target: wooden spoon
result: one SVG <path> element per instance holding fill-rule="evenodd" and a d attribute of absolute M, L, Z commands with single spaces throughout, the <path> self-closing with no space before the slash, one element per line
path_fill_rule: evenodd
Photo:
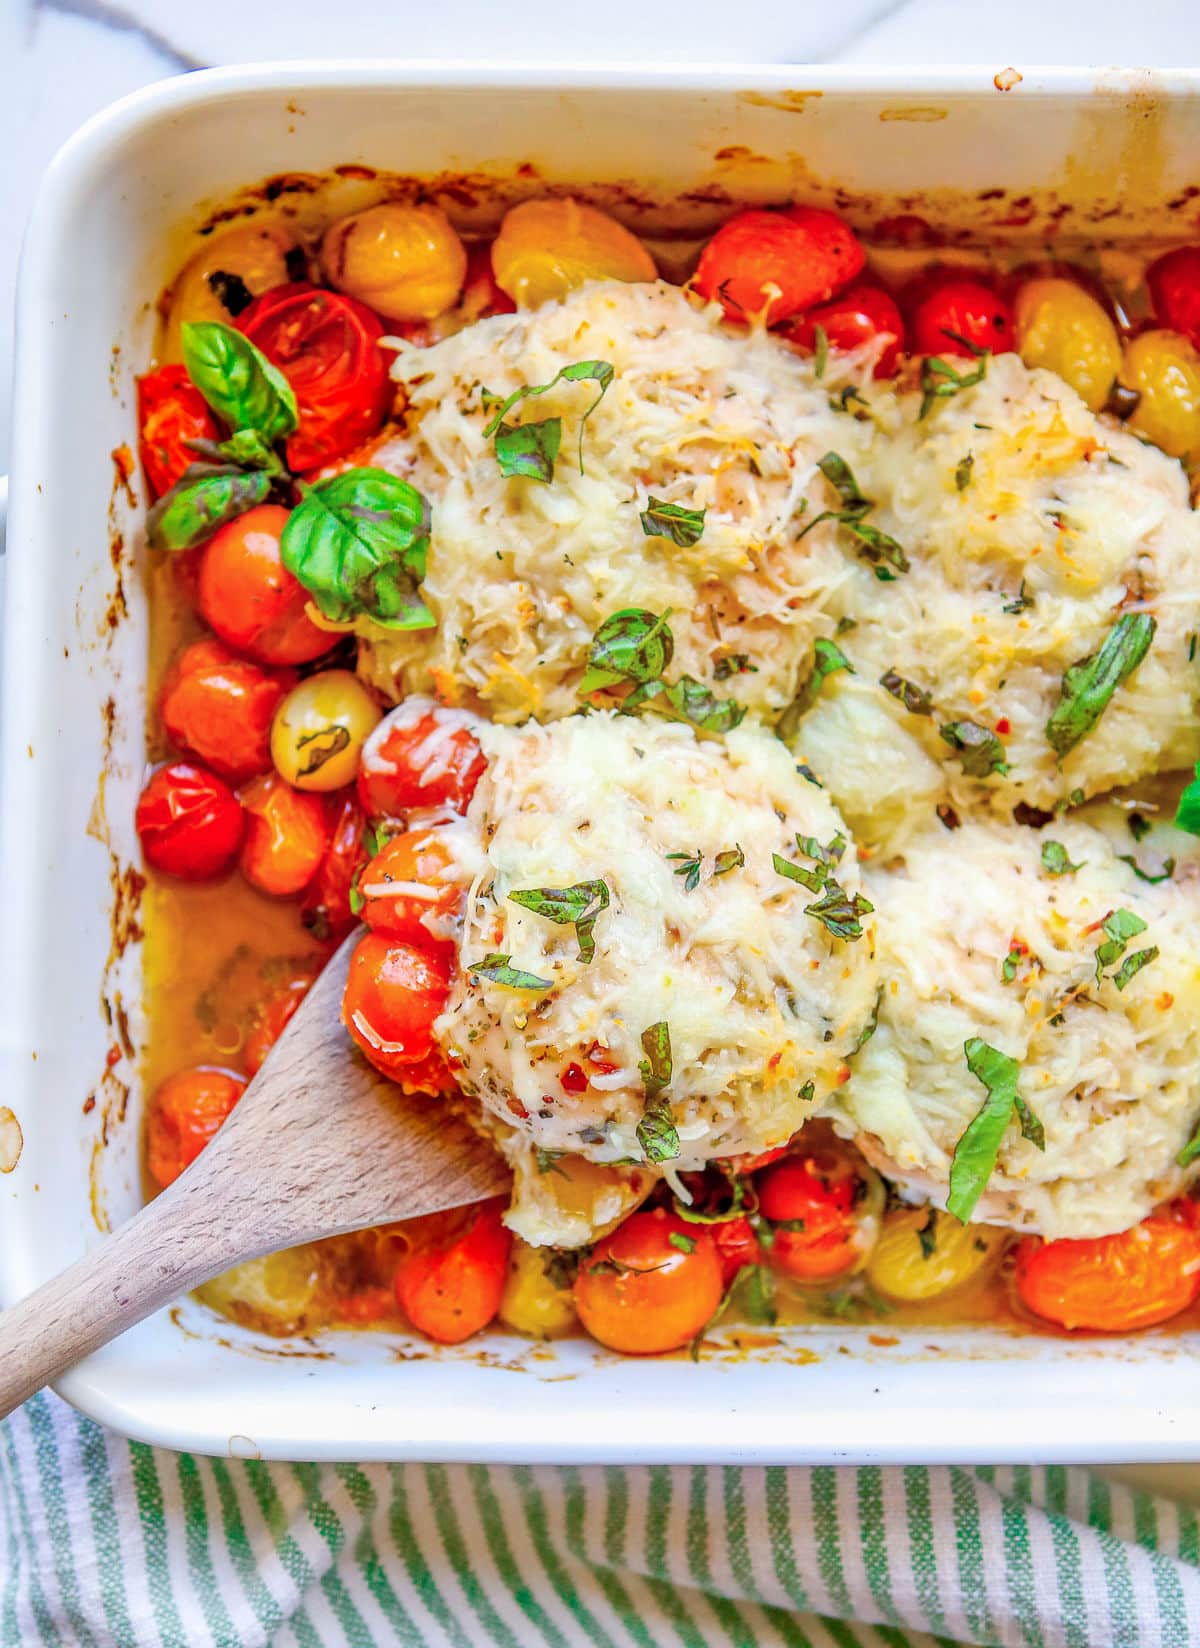
<path fill-rule="evenodd" d="M 70 1268 L 0 1315 L 0 1418 L 78 1361 L 163 1306 L 240 1261 L 338 1233 L 460 1206 L 508 1190 L 511 1175 L 491 1145 L 434 1098 L 409 1096 L 353 1054 L 338 1014 L 356 933 L 333 956 L 214 1140 L 174 1184 Z"/>

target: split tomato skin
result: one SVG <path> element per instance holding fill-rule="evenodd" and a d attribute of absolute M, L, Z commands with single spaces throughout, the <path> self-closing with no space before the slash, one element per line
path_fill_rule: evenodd
<path fill-rule="evenodd" d="M 182 365 L 170 365 L 138 377 L 137 388 L 140 455 L 151 498 L 159 498 L 181 479 L 190 464 L 201 461 L 188 442 L 220 439 L 220 432 L 212 413 Z"/>
<path fill-rule="evenodd" d="M 885 290 L 867 280 L 857 280 L 837 297 L 785 323 L 777 330 L 784 341 L 807 354 L 814 353 L 817 344 L 816 329 L 819 325 L 824 331 L 830 348 L 844 353 L 858 349 L 878 338 L 890 337 L 875 365 L 873 375 L 877 380 L 895 376 L 905 337 L 905 327 L 899 306 Z"/>
<path fill-rule="evenodd" d="M 661 1208 L 634 1213 L 598 1242 L 582 1262 L 574 1286 L 575 1307 L 588 1333 L 609 1349 L 631 1355 L 652 1355 L 677 1350 L 695 1338 L 716 1313 L 724 1292 L 724 1266 L 710 1228 L 691 1224 Z"/>
<path fill-rule="evenodd" d="M 237 796 L 223 780 L 199 765 L 179 760 L 157 769 L 144 788 L 136 806 L 135 825 L 146 862 L 158 871 L 187 881 L 203 881 L 217 878 L 231 868 L 241 845 L 245 824 L 243 811 Z"/>
<path fill-rule="evenodd" d="M 250 884 L 270 897 L 288 897 L 302 892 L 315 877 L 330 841 L 331 819 L 324 796 L 294 789 L 273 771 L 256 778 L 241 790 L 240 797 L 246 817 L 246 830 L 239 857 L 241 872 Z"/>
<path fill-rule="evenodd" d="M 972 351 L 959 340 L 964 339 L 973 349 L 1001 353 L 1012 351 L 1016 346 L 1012 309 L 1005 298 L 988 282 L 968 275 L 945 274 L 920 283 L 910 314 L 910 350 L 923 356 L 971 356 Z"/>
<path fill-rule="evenodd" d="M 343 999 L 342 1018 L 347 1030 L 369 1061 L 384 1074 L 424 1092 L 426 1081 L 437 1074 L 437 1054 L 432 1029 L 450 994 L 450 972 L 447 960 L 426 950 L 370 932 L 360 940 L 352 956 Z"/>
<path fill-rule="evenodd" d="M 364 744 L 358 780 L 359 796 L 368 816 L 404 817 L 412 811 L 443 810 L 464 814 L 487 763 L 468 717 L 419 698 L 410 698 L 383 718 Z"/>
<path fill-rule="evenodd" d="M 1195 1303 L 1200 1294 L 1200 1233 L 1191 1222 L 1158 1212 L 1127 1231 L 1099 1238 L 1046 1241 L 1028 1236 L 1016 1248 L 1015 1285 L 1020 1302 L 1035 1315 L 1069 1330 L 1084 1329 L 1100 1332 L 1133 1332 L 1163 1323 Z"/>
<path fill-rule="evenodd" d="M 401 1262 L 395 1273 L 395 1298 L 414 1328 L 436 1342 L 449 1345 L 461 1343 L 486 1327 L 497 1315 L 505 1285 L 513 1238 L 502 1222 L 503 1202 L 491 1201 L 475 1207 L 465 1230 L 444 1244 L 418 1248 Z"/>
<path fill-rule="evenodd" d="M 246 1088 L 244 1077 L 216 1066 L 199 1066 L 177 1072 L 158 1086 L 149 1103 L 145 1125 L 146 1164 L 149 1174 L 161 1190 L 171 1184 L 210 1142 Z"/>
<path fill-rule="evenodd" d="M 852 230 L 838 214 L 821 208 L 799 206 L 777 211 L 746 209 L 723 224 L 702 251 L 692 285 L 705 299 L 721 301 L 730 320 L 747 322 L 763 314 L 769 326 L 831 299 L 863 269 L 866 254 Z"/>
<path fill-rule="evenodd" d="M 228 646 L 264 665 L 288 666 L 313 661 L 331 648 L 332 636 L 315 625 L 307 614 L 308 592 L 281 563 L 280 540 L 290 512 L 279 505 L 263 504 L 220 527 L 204 548 L 197 584 L 197 605 L 203 619 Z"/>
<path fill-rule="evenodd" d="M 237 656 L 216 638 L 205 638 L 190 645 L 176 658 L 164 682 L 159 701 L 160 720 L 175 747 L 205 763 L 213 771 L 232 783 L 239 783 L 267 770 L 271 766 L 270 729 L 275 712 L 293 682 L 292 674 L 271 674 L 253 662 Z"/>

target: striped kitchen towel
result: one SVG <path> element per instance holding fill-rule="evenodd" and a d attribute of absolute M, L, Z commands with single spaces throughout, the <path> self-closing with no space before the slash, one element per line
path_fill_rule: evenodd
<path fill-rule="evenodd" d="M 456 1648 L 713 1648 L 921 1648 L 960 1643 L 1069 1648 L 1185 1648 L 1200 1641 L 1200 1524 L 1191 1510 L 1071 1468 L 628 1468 L 294 1465 L 203 1459 L 127 1443 L 43 1394 L 0 1427 L 0 1644 L 8 1648 Z"/>

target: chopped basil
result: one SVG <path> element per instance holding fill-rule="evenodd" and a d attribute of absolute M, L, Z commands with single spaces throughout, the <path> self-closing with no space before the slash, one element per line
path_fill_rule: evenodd
<path fill-rule="evenodd" d="M 495 433 L 494 449 L 501 475 L 506 478 L 525 478 L 547 484 L 553 479 L 555 463 L 561 446 L 562 429 L 561 418 L 553 418 L 542 421 L 516 426 L 502 422 Z"/>
<path fill-rule="evenodd" d="M 1024 580 L 1022 580 L 1019 587 L 1018 595 L 1011 601 L 1004 604 L 1002 609 L 1006 614 L 1017 615 L 1034 605 L 1033 597 L 1027 594 Z"/>
<path fill-rule="evenodd" d="M 983 779 L 992 773 L 1008 774 L 1009 770 L 1003 743 L 993 731 L 970 720 L 962 720 L 942 725 L 939 729 L 940 737 L 959 754 L 963 774 Z"/>
<path fill-rule="evenodd" d="M 288 380 L 243 333 L 220 322 L 192 322 L 183 324 L 181 339 L 184 365 L 192 382 L 218 417 L 233 431 L 254 430 L 270 445 L 293 432 L 299 423 L 296 396 Z"/>
<path fill-rule="evenodd" d="M 599 392 L 581 416 L 579 435 L 579 470 L 583 474 L 583 440 L 586 422 L 599 404 L 616 375 L 610 362 L 593 360 L 577 362 L 563 368 L 547 383 L 519 388 L 502 401 L 485 393 L 485 406 L 497 408 L 483 432 L 484 440 L 496 437 L 496 451 L 502 474 L 526 474 L 536 479 L 547 481 L 552 480 L 554 462 L 561 442 L 561 419 L 553 418 L 541 424 L 520 426 L 526 430 L 554 430 L 552 444 L 549 436 L 542 436 L 540 455 L 527 447 L 524 455 L 532 464 L 537 458 L 543 467 L 548 457 L 549 473 L 529 468 L 506 468 L 501 452 L 501 439 L 505 439 L 509 463 L 522 455 L 514 451 L 511 437 L 522 432 L 504 421 L 509 411 L 525 399 L 544 394 L 560 382 L 591 381 L 599 385 Z"/>
<path fill-rule="evenodd" d="M 668 1236 L 668 1244 L 685 1254 L 689 1255 L 695 1251 L 696 1245 L 696 1239 L 682 1232 L 671 1232 Z"/>
<path fill-rule="evenodd" d="M 795 864 L 776 853 L 772 853 L 772 866 L 778 874 L 802 885 L 811 892 L 818 892 L 826 884 L 827 872 L 823 866 L 814 871 Z"/>
<path fill-rule="evenodd" d="M 824 884 L 825 890 L 820 900 L 805 907 L 805 912 L 821 922 L 833 937 L 854 940 L 862 938 L 861 916 L 874 912 L 874 906 L 860 894 L 848 895 L 833 877 L 829 875 Z"/>
<path fill-rule="evenodd" d="M 301 501 L 287 518 L 280 540 L 280 557 L 285 568 L 308 590 L 321 613 L 333 622 L 346 622 L 363 615 L 381 627 L 402 631 L 433 628 L 437 620 L 420 595 L 430 541 L 431 516 L 428 501 L 405 480 L 374 467 L 357 467 L 302 489 Z"/>
<path fill-rule="evenodd" d="M 669 1103 L 660 1097 L 672 1080 L 673 1066 L 669 1027 L 667 1021 L 659 1021 L 642 1032 L 641 1043 L 646 1057 L 638 1062 L 645 1091 L 645 1107 L 636 1129 L 636 1136 L 647 1160 L 656 1164 L 676 1158 L 680 1153 L 680 1144 Z"/>
<path fill-rule="evenodd" d="M 623 683 L 641 684 L 659 679 L 672 660 L 674 649 L 673 635 L 667 622 L 669 610 L 660 615 L 641 609 L 630 608 L 618 611 L 605 620 L 596 631 L 588 654 L 588 667 L 576 690 L 582 695 Z"/>
<path fill-rule="evenodd" d="M 233 467 L 192 464 L 181 479 L 151 507 L 146 519 L 147 544 L 154 549 L 176 551 L 191 548 L 212 536 L 218 528 L 266 500 L 270 493 L 271 479 L 261 471 L 244 472 Z"/>
<path fill-rule="evenodd" d="M 725 680 L 735 675 L 758 672 L 757 667 L 750 662 L 749 654 L 733 654 L 716 661 L 713 671 L 714 678 L 719 681 Z"/>
<path fill-rule="evenodd" d="M 668 719 L 684 722 L 704 732 L 721 733 L 731 730 L 740 724 L 746 713 L 745 707 L 730 699 L 720 699 L 702 682 L 686 674 L 670 685 L 660 681 L 649 681 L 637 687 L 618 707 L 625 713 L 633 713 L 647 706 Z"/>
<path fill-rule="evenodd" d="M 1158 884 L 1171 878 L 1176 865 L 1175 857 L 1168 857 L 1162 860 L 1162 867 L 1159 873 L 1152 874 L 1142 869 L 1133 855 L 1117 855 L 1119 859 L 1129 865 L 1138 879 L 1149 884 Z"/>
<path fill-rule="evenodd" d="M 240 429 L 226 440 L 216 441 L 198 439 L 186 443 L 202 460 L 220 464 L 232 464 L 242 469 L 261 470 L 272 477 L 286 475 L 285 465 L 277 452 L 256 429 Z"/>
<path fill-rule="evenodd" d="M 1112 978 L 1118 991 L 1123 991 L 1132 978 L 1146 966 L 1157 958 L 1160 953 L 1158 946 L 1151 946 L 1127 957 Z"/>
<path fill-rule="evenodd" d="M 868 1019 L 847 1056 L 851 1058 L 858 1054 L 872 1039 L 877 1031 L 880 1010 L 883 998 L 883 988 L 881 984 L 877 990 L 875 1000 Z M 811 1098 L 815 1091 L 813 1081 L 805 1083 L 806 1090 L 801 1091 L 800 1098 Z"/>
<path fill-rule="evenodd" d="M 970 484 L 975 460 L 973 452 L 970 451 L 960 460 L 955 469 L 955 479 L 956 489 L 960 492 L 964 491 Z"/>
<path fill-rule="evenodd" d="M 798 1091 L 797 1097 L 801 1102 L 811 1103 L 815 1097 L 815 1082 L 809 1078 Z M 860 1046 L 863 1040 L 869 1039 L 869 1033 L 865 1033 L 860 1040 Z M 874 1026 L 872 1025 L 870 1033 L 873 1033 Z"/>
<path fill-rule="evenodd" d="M 1177 827 L 1188 833 L 1200 836 L 1200 763 L 1196 768 L 1196 775 L 1189 783 L 1181 794 L 1174 821 Z"/>
<path fill-rule="evenodd" d="M 641 1043 L 646 1057 L 638 1062 L 648 1101 L 653 1102 L 665 1088 L 670 1085 L 673 1075 L 673 1061 L 668 1021 L 658 1021 L 642 1032 Z"/>
<path fill-rule="evenodd" d="M 809 674 L 799 688 L 791 704 L 782 713 L 776 725 L 776 734 L 786 741 L 795 735 L 801 720 L 817 700 L 826 678 L 840 671 L 856 673 L 849 660 L 835 642 L 819 637 L 814 643 L 813 664 Z"/>
<path fill-rule="evenodd" d="M 1189 1166 L 1200 1154 L 1200 1126 L 1197 1126 L 1196 1130 L 1177 1154 L 1175 1159 L 1178 1166 L 1182 1168 Z"/>
<path fill-rule="evenodd" d="M 485 957 L 479 962 L 465 964 L 465 971 L 510 989 L 537 991 L 553 988 L 553 981 L 543 979 L 518 967 L 512 967 L 510 955 L 493 953 Z"/>
<path fill-rule="evenodd" d="M 728 1307 L 734 1292 L 745 1277 L 757 1267 L 747 1263 L 738 1269 L 721 1296 L 712 1314 L 690 1342 L 689 1354 L 692 1361 L 697 1362 L 706 1336 Z"/>
<path fill-rule="evenodd" d="M 1008 953 L 1002 965 L 1001 972 L 1002 982 L 1007 983 L 1013 982 L 1016 976 L 1017 969 L 1026 953 L 1025 948 L 1014 945 Z"/>
<path fill-rule="evenodd" d="M 978 362 L 973 371 L 961 372 L 941 356 L 931 356 L 923 359 L 920 371 L 920 383 L 922 398 L 917 419 L 923 421 L 938 400 L 950 397 L 965 389 L 979 384 L 986 376 L 990 355 L 986 349 L 981 349 L 956 334 L 949 334 L 958 342 L 962 343 Z"/>
<path fill-rule="evenodd" d="M 880 679 L 880 683 L 888 693 L 898 700 L 906 710 L 915 715 L 930 716 L 933 712 L 933 702 L 929 692 L 901 676 L 892 667 Z"/>
<path fill-rule="evenodd" d="M 514 891 L 508 894 L 508 900 L 556 924 L 574 925 L 578 949 L 578 960 L 589 965 L 595 955 L 594 927 L 598 914 L 608 908 L 610 900 L 609 888 L 603 879 L 594 879 L 559 888 L 549 887 Z"/>
<path fill-rule="evenodd" d="M 1123 956 L 1130 939 L 1144 932 L 1147 924 L 1142 918 L 1125 908 L 1119 908 L 1108 913 L 1100 925 L 1107 938 L 1095 950 L 1096 966 L 1095 978 L 1097 983 L 1102 979 L 1104 968 L 1113 964 Z"/>
<path fill-rule="evenodd" d="M 866 523 L 864 517 L 875 507 L 874 502 L 863 495 L 850 467 L 838 453 L 829 451 L 819 460 L 817 467 L 842 498 L 843 508 L 839 511 L 831 510 L 820 512 L 799 534 L 800 539 L 825 520 L 835 520 L 859 540 L 862 555 L 875 566 L 876 576 L 883 581 L 890 581 L 895 575 L 888 567 L 900 572 L 909 571 L 909 563 L 900 544 L 881 530 Z"/>
<path fill-rule="evenodd" d="M 1061 759 L 1094 728 L 1118 688 L 1134 671 L 1146 655 L 1155 634 L 1156 620 L 1147 613 L 1127 613 L 1118 620 L 1095 653 L 1070 666 L 1063 675 L 1060 700 L 1046 724 L 1045 733 L 1047 739 Z"/>
<path fill-rule="evenodd" d="M 657 1164 L 679 1157 L 680 1149 L 678 1134 L 668 1103 L 648 1103 L 636 1127 L 636 1137 L 647 1161 Z"/>
<path fill-rule="evenodd" d="M 706 509 L 694 510 L 660 500 L 651 495 L 648 499 L 648 507 L 640 515 L 644 535 L 650 537 L 658 536 L 668 539 L 678 547 L 689 548 L 699 542 L 703 533 Z"/>
<path fill-rule="evenodd" d="M 1040 1123 L 1018 1093 L 1019 1062 L 974 1036 L 963 1043 L 968 1069 L 985 1087 L 988 1097 L 956 1143 L 950 1170 L 947 1211 L 965 1225 L 969 1220 L 995 1168 L 1002 1140 L 1013 1118 L 1017 1113 L 1023 1136 L 1044 1150 L 1044 1133 Z"/>
<path fill-rule="evenodd" d="M 1076 863 L 1070 861 L 1066 848 L 1060 842 L 1048 840 L 1042 843 L 1041 854 L 1041 864 L 1048 874 L 1055 877 L 1074 873 L 1083 866 L 1083 861 Z"/>
<path fill-rule="evenodd" d="M 816 838 L 797 834 L 796 839 L 799 849 L 807 855 L 831 866 L 839 863 L 845 851 L 848 839 L 840 833 L 836 833 L 828 844 L 823 845 Z"/>
<path fill-rule="evenodd" d="M 828 361 L 828 336 L 825 328 L 818 323 L 814 328 L 814 376 L 819 381 L 824 377 Z"/>

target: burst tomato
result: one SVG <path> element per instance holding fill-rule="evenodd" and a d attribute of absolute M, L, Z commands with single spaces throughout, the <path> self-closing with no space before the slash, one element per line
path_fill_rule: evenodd
<path fill-rule="evenodd" d="M 206 546 L 201 560 L 197 591 L 199 612 L 218 636 L 230 646 L 268 665 L 290 665 L 311 661 L 330 649 L 332 637 L 317 627 L 307 615 L 308 592 L 282 564 L 279 540 L 289 512 L 281 506 L 266 504 L 255 507 L 219 529 Z"/>
<path fill-rule="evenodd" d="M 179 481 L 190 464 L 200 460 L 188 443 L 197 440 L 220 439 L 218 426 L 202 395 L 194 386 L 182 365 L 171 365 L 138 378 L 137 391 L 141 461 L 151 495 L 158 498 Z"/>
<path fill-rule="evenodd" d="M 256 778 L 239 793 L 246 816 L 246 829 L 239 860 L 243 875 L 255 888 L 271 896 L 284 897 L 302 892 L 316 874 L 330 841 L 331 821 L 324 796 L 295 790 L 273 771 Z"/>
<path fill-rule="evenodd" d="M 395 1297 L 414 1328 L 439 1343 L 458 1344 L 484 1328 L 497 1314 L 504 1288 L 513 1237 L 501 1221 L 503 1202 L 491 1201 L 473 1208 L 466 1228 L 446 1243 L 419 1248 L 400 1262 L 395 1275 Z"/>
<path fill-rule="evenodd" d="M 185 762 L 175 762 L 156 770 L 143 790 L 134 815 L 145 860 L 157 870 L 187 880 L 207 880 L 220 875 L 231 866 L 241 844 L 245 818 L 237 797 L 221 779 L 201 767 Z"/>
<path fill-rule="evenodd" d="M 680 1348 L 694 1338 L 717 1311 L 724 1288 L 722 1259 L 709 1228 L 690 1224 L 661 1208 L 634 1213 L 598 1242 L 581 1264 L 574 1287 L 575 1306 L 588 1333 L 608 1348 L 629 1354 L 658 1354 Z"/>
<path fill-rule="evenodd" d="M 253 1077 L 259 1070 L 315 980 L 316 974 L 311 968 L 298 968 L 261 1003 L 255 1013 L 244 1043 L 242 1061 L 248 1076 Z"/>
<path fill-rule="evenodd" d="M 904 325 L 899 307 L 887 292 L 865 280 L 858 280 L 833 300 L 785 323 L 778 332 L 791 346 L 810 354 L 816 347 L 816 327 L 823 327 L 829 347 L 842 352 L 854 351 L 879 338 L 888 337 L 891 341 L 882 349 L 874 369 L 874 378 L 887 378 L 895 374 L 904 339 Z"/>
<path fill-rule="evenodd" d="M 801 206 L 779 211 L 751 209 L 739 212 L 719 229 L 702 251 L 692 285 L 703 297 L 721 301 L 729 318 L 746 321 L 765 312 L 769 325 L 830 299 L 861 271 L 866 256 L 850 227 L 837 214 L 823 209 Z"/>
<path fill-rule="evenodd" d="M 182 1173 L 212 1139 L 247 1086 L 243 1077 L 217 1067 L 200 1066 L 175 1073 L 159 1086 L 150 1100 L 145 1120 L 145 1146 L 148 1172 L 160 1188 L 164 1188 Z"/>
<path fill-rule="evenodd" d="M 819 1146 L 787 1156 L 763 1170 L 755 1179 L 760 1213 L 772 1228 L 767 1260 L 780 1273 L 804 1281 L 819 1281 L 853 1270 L 865 1255 L 856 1209 L 864 1184 L 847 1152 Z"/>
<path fill-rule="evenodd" d="M 183 751 L 197 757 L 224 778 L 238 783 L 270 768 L 270 726 L 277 707 L 293 682 L 292 674 L 272 675 L 253 662 L 235 656 L 219 640 L 208 638 L 193 643 L 178 656 L 165 679 L 159 703 L 161 722 L 172 742 Z"/>
<path fill-rule="evenodd" d="M 330 805 L 336 806 L 328 847 L 307 889 L 301 910 L 301 920 L 306 929 L 318 940 L 336 942 L 347 935 L 357 920 L 351 908 L 351 891 L 355 877 L 368 859 L 363 839 L 365 820 L 362 809 L 353 790 L 348 790 L 339 797 L 330 797 Z"/>
<path fill-rule="evenodd" d="M 435 705 L 429 700 L 413 697 L 396 708 L 379 723 L 364 745 L 358 781 L 360 798 L 369 816 L 403 817 L 412 810 L 446 808 L 464 814 L 487 763 L 467 715 Z"/>
<path fill-rule="evenodd" d="M 1011 307 L 988 282 L 966 275 L 945 274 L 929 284 L 922 285 L 911 312 L 911 351 L 925 356 L 970 355 L 970 351 L 958 340 L 963 339 L 975 348 L 998 353 L 1014 350 L 1015 338 Z"/>
<path fill-rule="evenodd" d="M 425 950 L 371 933 L 361 939 L 352 955 L 342 1008 L 343 1022 L 370 1062 L 385 1074 L 400 1079 L 406 1074 L 423 1091 L 412 1068 L 436 1056 L 431 1026 L 444 1007 L 450 989 L 449 963 Z"/>
<path fill-rule="evenodd" d="M 1026 1237 L 1017 1245 L 1015 1282 L 1021 1302 L 1033 1313 L 1066 1328 L 1128 1333 L 1164 1322 L 1195 1302 L 1200 1293 L 1200 1234 L 1188 1223 L 1160 1213 L 1121 1233 L 1094 1239 L 1061 1239 L 1048 1242 Z"/>
<path fill-rule="evenodd" d="M 463 887 L 447 874 L 453 863 L 452 856 L 435 830 L 409 831 L 390 840 L 363 870 L 358 887 L 363 900 L 362 919 L 376 932 L 423 948 L 453 949 L 452 923 L 463 903 Z"/>

